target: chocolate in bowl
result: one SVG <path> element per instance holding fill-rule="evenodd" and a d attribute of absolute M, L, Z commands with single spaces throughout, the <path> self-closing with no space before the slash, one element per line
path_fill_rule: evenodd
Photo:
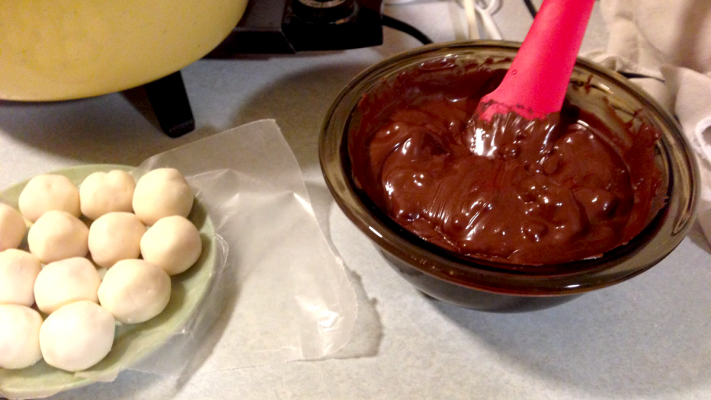
<path fill-rule="evenodd" d="M 468 69 L 486 68 L 493 71 L 492 76 L 503 75 L 515 55 L 518 44 L 503 42 L 474 42 L 430 45 L 395 56 L 372 67 L 353 80 L 335 101 L 324 124 L 319 149 L 324 176 L 336 201 L 348 217 L 373 241 L 393 267 L 418 288 L 433 297 L 471 308 L 501 311 L 516 311 L 546 307 L 569 299 L 575 295 L 614 284 L 630 278 L 659 262 L 679 244 L 692 223 L 696 206 L 698 173 L 694 159 L 676 121 L 641 90 L 617 74 L 584 60 L 576 64 L 566 98 L 567 106 L 594 117 L 587 122 L 609 127 L 615 135 L 607 140 L 634 145 L 634 133 L 650 128 L 659 135 L 641 169 L 630 169 L 632 176 L 651 167 L 658 169 L 658 185 L 652 185 L 648 196 L 634 196 L 643 207 L 634 219 L 644 221 L 629 237 L 621 237 L 617 244 L 600 255 L 594 252 L 566 262 L 538 262 L 530 258 L 513 264 L 495 254 L 491 257 L 462 253 L 457 249 L 426 240 L 405 228 L 388 214 L 388 207 L 366 181 L 369 177 L 354 172 L 353 166 L 363 162 L 357 149 L 369 150 L 367 140 L 361 143 L 357 132 L 369 132 L 379 127 L 369 125 L 381 121 L 403 102 L 415 105 L 424 92 L 441 85 L 451 87 L 452 76 L 465 76 Z M 482 86 L 482 93 L 495 89 L 496 79 Z M 462 84 L 454 88 L 466 94 L 472 91 Z M 626 163 L 639 163 L 633 158 L 625 158 Z"/>
<path fill-rule="evenodd" d="M 503 70 L 490 68 L 487 62 L 459 62 L 455 56 L 400 72 L 393 81 L 379 86 L 363 96 L 357 108 L 362 122 L 348 134 L 348 154 L 352 179 L 360 193 L 404 228 L 429 242 L 464 256 L 519 265 L 553 264 L 595 257 L 625 243 L 638 234 L 662 206 L 664 194 L 660 171 L 654 163 L 655 145 L 660 133 L 641 115 L 636 115 L 631 123 L 609 128 L 593 114 L 567 103 L 562 111 L 537 120 L 526 120 L 514 113 L 493 115 L 491 122 L 477 119 L 476 111 L 482 97 L 500 84 Z M 602 110 L 614 116 L 614 110 Z"/>

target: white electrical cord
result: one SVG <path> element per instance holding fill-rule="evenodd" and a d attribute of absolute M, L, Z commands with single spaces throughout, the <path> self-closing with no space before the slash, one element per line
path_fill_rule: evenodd
<path fill-rule="evenodd" d="M 465 10 L 466 15 L 469 27 L 469 33 L 470 39 L 475 39 L 479 38 L 478 29 L 479 22 L 481 22 L 483 30 L 488 39 L 497 40 L 502 40 L 503 37 L 492 15 L 500 9 L 502 0 L 456 0 Z"/>
<path fill-rule="evenodd" d="M 475 40 L 480 38 L 479 27 L 481 23 L 483 31 L 488 39 L 497 40 L 502 40 L 503 37 L 498 26 L 492 16 L 501 8 L 502 0 L 456 0 L 457 3 L 464 8 L 466 18 L 468 27 L 468 36 L 470 40 Z M 409 3 L 417 0 L 384 0 L 384 5 L 392 5 Z"/>
<path fill-rule="evenodd" d="M 479 31 L 478 22 L 474 0 L 458 0 L 463 3 L 464 8 L 468 26 L 468 35 L 470 40 L 475 40 L 480 38 Z"/>
<path fill-rule="evenodd" d="M 500 8 L 501 4 L 500 0 L 475 0 L 475 9 L 477 10 L 480 20 L 489 39 L 496 40 L 502 40 L 503 37 L 493 17 L 493 16 Z"/>

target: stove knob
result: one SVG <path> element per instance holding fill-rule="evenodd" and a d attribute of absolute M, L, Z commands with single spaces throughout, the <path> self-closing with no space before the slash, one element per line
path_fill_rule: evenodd
<path fill-rule="evenodd" d="M 356 7 L 355 0 L 293 0 L 292 7 L 294 14 L 306 21 L 312 23 L 340 23 L 345 22 L 351 18 L 355 13 Z"/>

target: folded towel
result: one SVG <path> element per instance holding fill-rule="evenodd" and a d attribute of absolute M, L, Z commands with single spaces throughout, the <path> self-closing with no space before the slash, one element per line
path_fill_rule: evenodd
<path fill-rule="evenodd" d="M 612 69 L 642 75 L 648 77 L 631 79 L 641 86 L 678 118 L 685 134 L 697 156 L 701 173 L 701 196 L 697 218 L 707 239 L 711 244 L 711 0 L 600 0 L 600 9 L 607 26 L 609 35 L 607 48 L 586 54 L 587 57 Z"/>

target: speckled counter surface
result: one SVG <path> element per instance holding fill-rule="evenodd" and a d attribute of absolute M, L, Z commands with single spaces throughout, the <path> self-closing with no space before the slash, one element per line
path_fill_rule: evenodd
<path fill-rule="evenodd" d="M 151 155 L 263 117 L 275 119 L 301 165 L 316 215 L 327 238 L 350 272 L 359 300 L 360 312 L 351 344 L 328 360 L 277 364 L 207 373 L 196 372 L 179 380 L 127 370 L 114 381 L 55 395 L 56 399 L 623 399 L 711 399 L 711 251 L 697 226 L 671 256 L 649 271 L 617 286 L 591 293 L 554 308 L 526 314 L 490 314 L 458 308 L 423 296 L 396 274 L 334 204 L 320 174 L 317 152 L 318 132 L 327 108 L 344 85 L 361 70 L 389 55 L 420 45 L 414 39 L 386 28 L 384 46 L 347 51 L 226 60 L 201 60 L 182 70 L 197 123 L 196 131 L 175 140 L 163 135 L 139 90 L 74 101 L 38 104 L 0 103 L 0 188 L 26 179 L 33 175 L 66 166 L 90 163 L 137 164 Z M 423 1 L 386 7 L 386 13 L 413 24 L 437 41 L 464 39 L 466 30 L 460 7 L 449 1 Z M 532 20 L 521 1 L 507 0 L 496 18 L 506 39 L 522 40 Z M 582 51 L 605 47 L 605 26 L 596 8 Z"/>

